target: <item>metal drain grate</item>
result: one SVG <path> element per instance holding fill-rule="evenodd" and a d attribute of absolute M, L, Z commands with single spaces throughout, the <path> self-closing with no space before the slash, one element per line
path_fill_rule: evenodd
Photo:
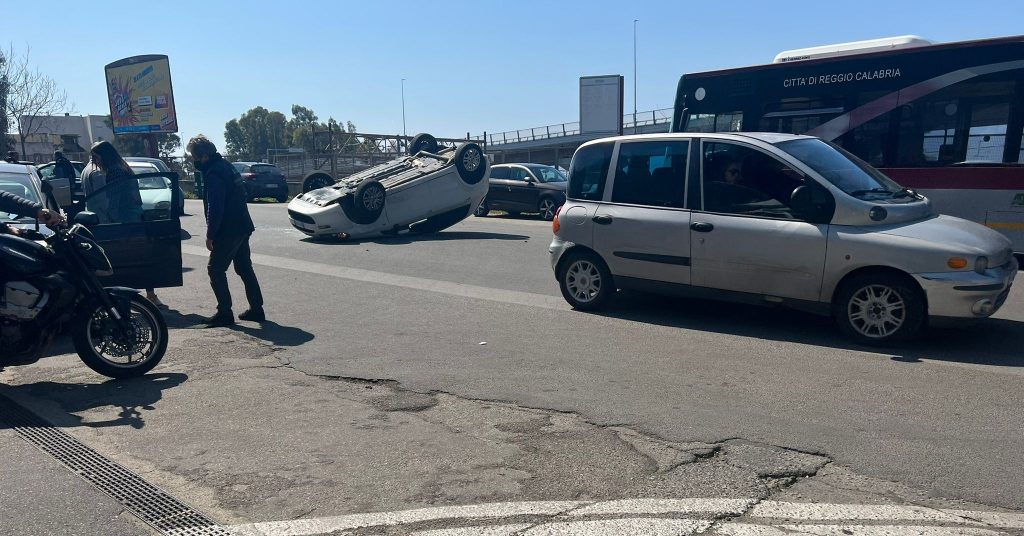
<path fill-rule="evenodd" d="M 197 511 L 135 474 L 105 457 L 68 434 L 56 428 L 8 398 L 0 395 L 0 421 L 5 422 L 23 438 L 51 456 L 118 502 L 127 510 L 159 531 L 176 536 L 230 536 L 231 533 Z"/>

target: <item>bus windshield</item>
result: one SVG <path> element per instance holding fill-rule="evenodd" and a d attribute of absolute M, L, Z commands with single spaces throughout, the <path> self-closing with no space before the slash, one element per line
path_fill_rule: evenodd
<path fill-rule="evenodd" d="M 906 198 L 910 201 L 916 200 L 915 196 L 882 173 L 848 152 L 839 147 L 816 138 L 806 138 L 780 142 L 775 145 L 815 170 L 824 178 L 851 196 L 867 200 Z"/>

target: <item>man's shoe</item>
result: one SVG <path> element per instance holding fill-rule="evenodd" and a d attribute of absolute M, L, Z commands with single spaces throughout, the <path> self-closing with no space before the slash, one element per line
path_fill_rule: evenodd
<path fill-rule="evenodd" d="M 222 313 L 218 312 L 218 313 L 204 322 L 205 326 L 210 328 L 219 327 L 226 327 L 236 324 L 232 313 Z"/>
<path fill-rule="evenodd" d="M 260 322 L 264 322 L 266 318 L 264 310 L 262 308 L 258 309 L 249 309 L 242 313 L 238 316 L 239 320 L 248 321 Z"/>

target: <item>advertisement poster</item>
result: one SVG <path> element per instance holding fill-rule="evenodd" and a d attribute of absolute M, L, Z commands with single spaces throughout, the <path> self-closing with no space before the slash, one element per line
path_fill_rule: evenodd
<path fill-rule="evenodd" d="M 113 130 L 115 134 L 141 133 L 173 133 L 178 131 L 168 58 L 166 55 L 146 55 L 127 58 L 106 65 L 105 71 Z"/>

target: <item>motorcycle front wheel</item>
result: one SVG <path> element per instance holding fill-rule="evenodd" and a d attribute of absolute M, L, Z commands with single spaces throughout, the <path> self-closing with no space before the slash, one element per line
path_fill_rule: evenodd
<path fill-rule="evenodd" d="M 141 376 L 153 369 L 163 359 L 168 343 L 168 328 L 158 308 L 139 294 L 130 297 L 131 327 L 127 332 L 117 320 L 99 303 L 91 311 L 78 317 L 72 327 L 72 333 L 75 349 L 84 363 L 97 373 L 114 378 L 131 378 Z"/>

